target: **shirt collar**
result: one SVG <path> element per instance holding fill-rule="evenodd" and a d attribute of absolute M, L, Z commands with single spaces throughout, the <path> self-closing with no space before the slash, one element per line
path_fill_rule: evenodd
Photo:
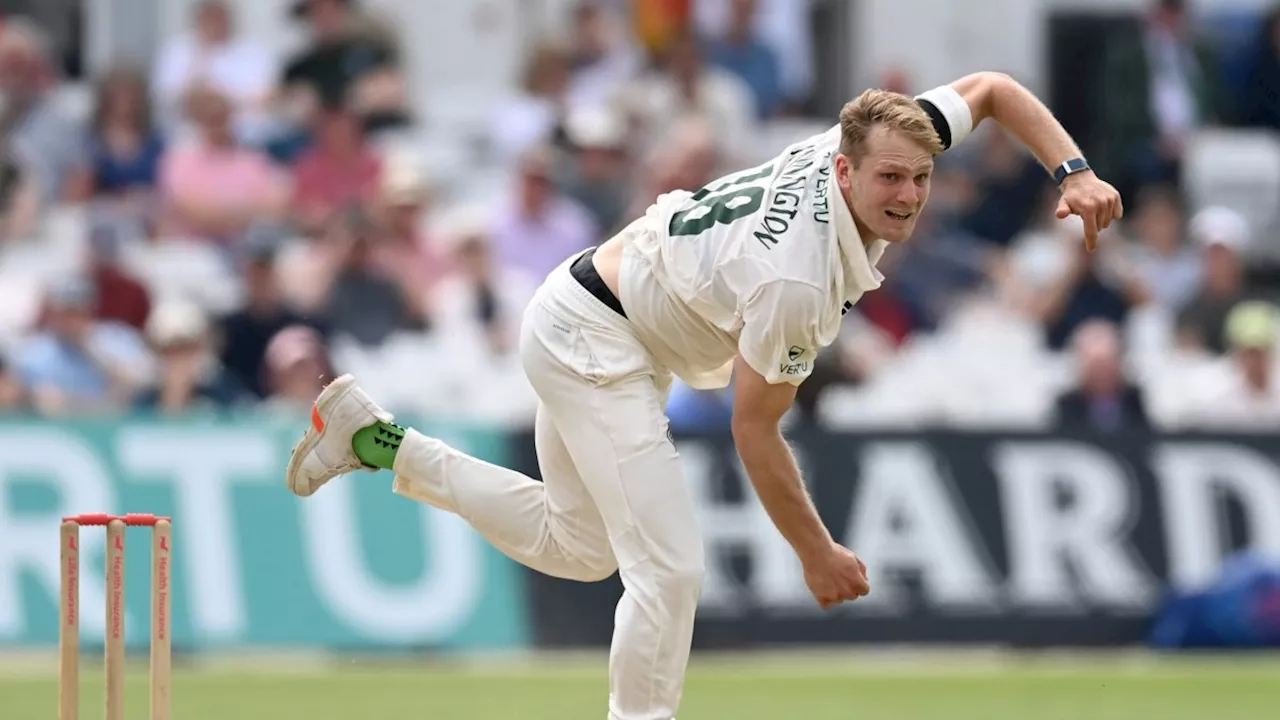
<path fill-rule="evenodd" d="M 847 289 L 862 292 L 878 289 L 885 278 L 876 267 L 889 242 L 879 237 L 865 245 L 857 228 L 850 210 L 836 180 L 828 182 L 829 203 L 834 209 L 834 224 L 845 274 Z"/>

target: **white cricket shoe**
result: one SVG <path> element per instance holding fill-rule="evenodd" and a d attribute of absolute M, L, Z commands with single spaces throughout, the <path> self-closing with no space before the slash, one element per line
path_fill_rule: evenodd
<path fill-rule="evenodd" d="M 335 477 L 358 470 L 375 473 L 376 469 L 363 465 L 352 448 L 353 435 L 358 431 L 379 421 L 390 423 L 394 421 L 393 416 L 374 403 L 356 384 L 353 375 L 344 374 L 331 382 L 324 388 L 313 404 L 310 427 L 292 451 L 287 470 L 287 485 L 294 494 L 304 497 L 312 495 L 324 484 Z"/>

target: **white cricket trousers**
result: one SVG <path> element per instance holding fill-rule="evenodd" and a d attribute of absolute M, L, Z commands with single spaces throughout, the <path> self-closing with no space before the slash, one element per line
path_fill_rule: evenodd
<path fill-rule="evenodd" d="M 600 581 L 619 571 L 625 591 L 617 607 L 610 657 L 610 720 L 673 720 L 680 702 L 704 571 L 702 538 L 664 411 L 671 376 L 656 369 L 626 320 L 589 293 L 567 272 L 573 257 L 552 273 L 536 294 L 524 315 L 520 350 L 525 371 L 540 400 L 534 424 L 542 482 L 467 455 L 412 430 L 406 433 L 394 465 L 396 493 L 460 515 L 501 551 L 526 566 L 551 576 L 584 581 Z"/>

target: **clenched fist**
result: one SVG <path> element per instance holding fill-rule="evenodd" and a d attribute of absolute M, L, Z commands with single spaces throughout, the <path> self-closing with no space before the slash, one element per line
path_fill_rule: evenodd
<path fill-rule="evenodd" d="M 1090 169 L 1067 176 L 1062 185 L 1062 195 L 1056 213 L 1057 219 L 1063 219 L 1072 214 L 1080 216 L 1084 222 L 1086 248 L 1091 252 L 1096 249 L 1099 231 L 1109 226 L 1113 220 L 1123 217 L 1123 207 L 1120 195 L 1113 186 L 1097 177 Z"/>
<path fill-rule="evenodd" d="M 823 550 L 808 557 L 802 558 L 805 580 L 811 592 L 822 608 L 827 609 L 846 601 L 853 601 L 870 593 L 870 587 L 866 574 L 866 566 L 853 552 L 838 544 L 833 542 Z"/>

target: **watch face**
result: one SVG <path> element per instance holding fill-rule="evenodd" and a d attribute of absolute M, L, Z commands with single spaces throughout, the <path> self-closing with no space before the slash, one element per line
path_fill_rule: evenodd
<path fill-rule="evenodd" d="M 1069 175 L 1089 168 L 1086 160 L 1076 158 L 1065 162 L 1055 170 L 1055 179 L 1059 184 Z"/>

